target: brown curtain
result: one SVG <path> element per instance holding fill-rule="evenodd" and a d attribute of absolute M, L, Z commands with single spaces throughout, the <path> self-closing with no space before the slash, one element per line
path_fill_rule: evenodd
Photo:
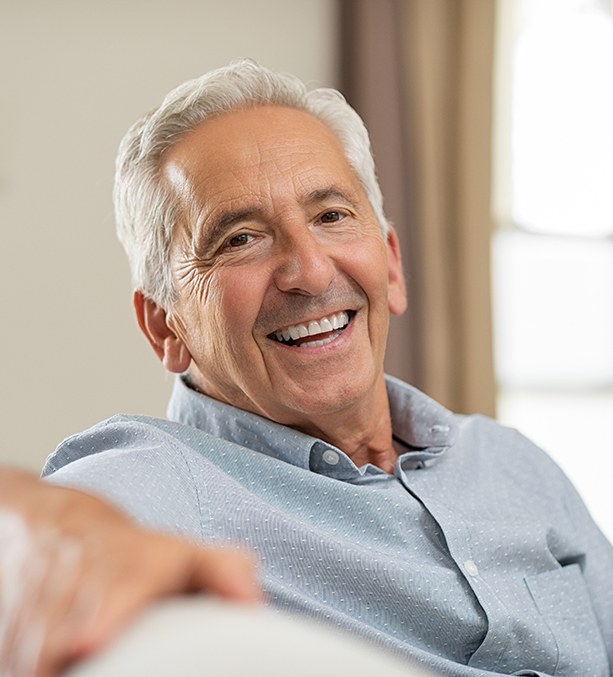
<path fill-rule="evenodd" d="M 387 371 L 407 380 L 456 411 L 494 414 L 495 398 L 492 352 L 490 295 L 490 235 L 492 229 L 490 211 L 492 74 L 495 1 L 491 0 L 341 0 L 341 89 L 365 120 L 371 134 L 387 215 L 398 231 L 403 250 L 409 293 L 409 309 L 403 318 L 392 321 L 386 366 Z"/>

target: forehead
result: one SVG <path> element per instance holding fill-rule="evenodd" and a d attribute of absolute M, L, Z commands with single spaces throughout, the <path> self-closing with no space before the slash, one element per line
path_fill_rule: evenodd
<path fill-rule="evenodd" d="M 346 159 L 341 143 L 328 127 L 315 117 L 303 111 L 282 106 L 261 106 L 223 114 L 202 122 L 170 149 L 164 159 L 163 172 L 180 200 L 193 204 L 194 197 L 198 202 L 237 199 L 243 196 L 253 199 L 264 193 L 269 194 L 279 193 L 278 197 L 299 191 L 309 192 L 326 188 L 328 184 L 344 183 L 345 190 L 360 191 L 359 181 Z"/>

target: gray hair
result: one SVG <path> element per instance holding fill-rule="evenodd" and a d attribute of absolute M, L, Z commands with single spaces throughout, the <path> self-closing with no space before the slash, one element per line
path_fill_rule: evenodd
<path fill-rule="evenodd" d="M 160 171 L 162 154 L 185 134 L 210 117 L 223 113 L 261 105 L 277 105 L 295 108 L 311 114 L 325 124 L 339 138 L 350 166 L 354 169 L 383 232 L 387 232 L 388 224 L 383 212 L 382 197 L 376 176 L 367 130 L 361 119 L 339 92 L 333 89 L 321 88 L 308 91 L 303 82 L 291 75 L 274 73 L 251 60 L 240 60 L 182 84 L 167 95 L 160 106 L 136 122 L 128 131 L 120 144 L 116 164 L 114 200 L 118 236 L 128 256 L 134 287 L 167 310 L 172 308 L 175 297 L 169 257 L 173 230 L 180 217 L 178 201 L 173 196 Z"/>

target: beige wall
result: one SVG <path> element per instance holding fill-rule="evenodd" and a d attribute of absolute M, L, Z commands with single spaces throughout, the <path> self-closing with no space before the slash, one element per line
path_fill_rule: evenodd
<path fill-rule="evenodd" d="M 0 342 L 2 361 L 2 419 L 0 427 L 0 462 L 36 468 L 61 439 L 119 411 L 163 415 L 170 382 L 138 331 L 132 314 L 128 273 L 122 250 L 115 240 L 110 196 L 115 149 L 123 132 L 134 119 L 153 106 L 173 85 L 238 56 L 251 56 L 272 67 L 293 72 L 305 79 L 328 85 L 335 85 L 335 0 L 123 0 L 4 0 L 0 9 L 0 223 L 2 234 L 0 268 L 3 318 Z"/>

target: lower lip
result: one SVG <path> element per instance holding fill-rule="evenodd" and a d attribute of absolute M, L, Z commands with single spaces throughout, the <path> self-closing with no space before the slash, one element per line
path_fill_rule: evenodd
<path fill-rule="evenodd" d="M 303 348 L 314 348 L 323 346 L 328 344 L 336 340 L 343 332 L 345 328 L 341 330 L 337 330 L 333 331 L 330 335 L 323 339 L 315 341 L 306 341 L 298 345 L 292 347 Z"/>

